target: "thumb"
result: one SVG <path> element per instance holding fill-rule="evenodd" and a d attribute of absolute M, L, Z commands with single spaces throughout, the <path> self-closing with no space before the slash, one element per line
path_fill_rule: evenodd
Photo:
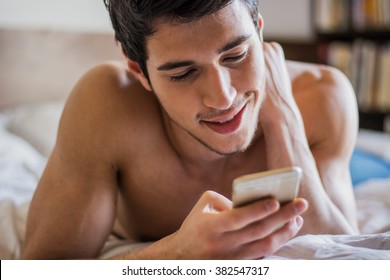
<path fill-rule="evenodd" d="M 212 191 L 207 191 L 203 193 L 203 194 L 196 205 L 195 208 L 200 209 L 204 212 L 220 212 L 224 211 L 229 210 L 232 208 L 232 201 L 227 198 L 224 196 L 216 192 Z"/>

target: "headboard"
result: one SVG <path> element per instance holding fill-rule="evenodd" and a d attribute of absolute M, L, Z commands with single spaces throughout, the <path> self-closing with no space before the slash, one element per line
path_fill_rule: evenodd
<path fill-rule="evenodd" d="M 20 30 L 0 29 L 0 109 L 6 107 L 28 102 L 39 102 L 45 100 L 65 99 L 77 81 L 86 70 L 103 61 L 117 59 L 122 59 L 120 52 L 115 42 L 113 34 L 107 33 L 90 33 L 42 30 Z"/>
<path fill-rule="evenodd" d="M 75 32 L 52 30 L 0 29 L 0 109 L 6 107 L 27 103 L 49 100 L 65 99 L 83 73 L 95 65 L 107 60 L 123 59 L 121 54 L 115 42 L 113 33 L 97 33 Z M 313 61 L 316 48 L 311 44 L 282 43 L 287 59 Z"/>

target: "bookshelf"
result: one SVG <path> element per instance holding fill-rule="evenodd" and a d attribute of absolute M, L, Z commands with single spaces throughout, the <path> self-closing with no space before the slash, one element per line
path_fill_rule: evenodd
<path fill-rule="evenodd" d="M 390 132 L 390 4 L 390 0 L 312 0 L 312 20 L 318 45 L 319 55 L 318 62 L 334 66 L 344 72 L 351 81 L 355 91 L 359 107 L 360 127 L 365 128 Z"/>

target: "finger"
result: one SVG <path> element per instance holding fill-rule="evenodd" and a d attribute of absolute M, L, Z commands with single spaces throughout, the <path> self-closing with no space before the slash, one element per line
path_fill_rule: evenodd
<path fill-rule="evenodd" d="M 284 206 L 278 211 L 259 221 L 255 223 L 253 223 L 242 229 L 231 233 L 229 238 L 233 241 L 243 242 L 240 244 L 250 243 L 265 238 L 273 233 L 277 231 L 287 223 L 292 220 L 297 216 L 305 212 L 308 206 L 306 200 L 302 199 L 297 199 L 292 202 Z"/>
<path fill-rule="evenodd" d="M 194 209 L 198 209 L 203 211 L 206 212 L 220 212 L 224 211 L 229 210 L 232 208 L 232 202 L 224 196 L 216 192 L 212 191 L 207 191 L 203 193 L 203 194 L 194 208 Z"/>
<path fill-rule="evenodd" d="M 264 43 L 263 45 L 263 49 L 266 56 L 277 58 L 283 58 L 284 60 L 284 52 L 283 48 L 279 43 L 275 42 L 270 42 L 268 43 Z"/>
<path fill-rule="evenodd" d="M 276 213 L 271 217 L 269 217 L 270 221 L 272 219 L 279 220 L 277 219 L 288 221 L 286 220 L 290 220 L 297 215 L 303 214 L 307 210 L 309 206 L 307 200 L 306 200 L 302 198 L 295 198 L 294 200 L 286 204 L 281 207 L 281 210 Z"/>
<path fill-rule="evenodd" d="M 266 44 L 263 48 L 266 66 L 268 70 L 273 70 L 272 73 L 276 70 L 274 66 L 277 65 L 284 65 L 285 61 L 285 58 L 284 51 L 281 45 L 277 43 L 274 42 Z"/>
<path fill-rule="evenodd" d="M 276 91 L 275 84 L 275 82 L 280 82 L 278 75 L 279 70 L 278 72 L 279 67 L 277 67 L 280 63 L 278 57 L 278 55 L 275 49 L 275 47 L 273 47 L 272 43 L 268 43 L 268 44 L 264 46 L 264 57 L 265 65 L 267 70 L 265 74 L 266 74 L 266 85 L 268 90 Z"/>
<path fill-rule="evenodd" d="M 295 216 L 297 217 L 287 223 L 281 228 L 277 231 L 270 235 L 265 238 L 246 244 L 240 248 L 239 254 L 236 256 L 240 259 L 259 259 L 273 254 L 283 245 L 289 240 L 295 236 L 296 236 L 299 231 L 302 227 L 303 223 L 303 218 L 300 216 Z"/>
<path fill-rule="evenodd" d="M 232 208 L 232 202 L 224 196 L 213 191 L 205 191 L 202 195 L 191 211 L 183 222 L 181 228 L 181 232 L 184 232 L 189 229 L 190 231 L 186 234 L 196 234 L 194 235 L 202 234 L 204 238 L 202 239 L 207 239 L 206 235 L 209 237 L 221 233 L 214 225 L 219 219 L 219 214 L 227 211 Z"/>
<path fill-rule="evenodd" d="M 230 211 L 221 213 L 220 221 L 216 226 L 220 227 L 221 231 L 226 232 L 236 231 L 245 227 L 250 224 L 254 223 L 276 212 L 280 208 L 279 202 L 271 198 L 263 199 L 245 206 L 234 208 Z"/>
<path fill-rule="evenodd" d="M 296 218 L 296 216 L 304 213 L 308 208 L 308 204 L 306 200 L 298 198 L 285 205 L 278 211 L 268 217 L 257 224 L 253 225 L 253 229 L 250 229 L 255 232 L 251 235 L 256 238 L 256 232 L 258 232 L 258 239 L 262 239 L 276 231 L 282 227 L 283 225 Z"/>
<path fill-rule="evenodd" d="M 198 220 L 201 216 L 203 220 L 204 218 L 204 222 L 207 221 L 207 227 L 213 225 L 214 221 L 218 219 L 217 214 L 224 211 L 230 210 L 232 207 L 232 202 L 224 196 L 213 191 L 205 191 L 202 195 L 189 214 L 183 223 L 183 225 L 190 223 L 193 219 Z"/>

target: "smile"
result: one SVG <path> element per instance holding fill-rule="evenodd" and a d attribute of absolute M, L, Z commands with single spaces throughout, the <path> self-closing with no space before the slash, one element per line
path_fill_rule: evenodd
<path fill-rule="evenodd" d="M 205 121 L 200 121 L 203 123 L 209 128 L 215 132 L 219 134 L 225 134 L 223 135 L 231 134 L 235 132 L 240 128 L 242 120 L 243 114 L 246 108 L 246 104 L 241 110 L 234 115 L 230 116 L 228 115 L 217 117 L 211 120 Z"/>

